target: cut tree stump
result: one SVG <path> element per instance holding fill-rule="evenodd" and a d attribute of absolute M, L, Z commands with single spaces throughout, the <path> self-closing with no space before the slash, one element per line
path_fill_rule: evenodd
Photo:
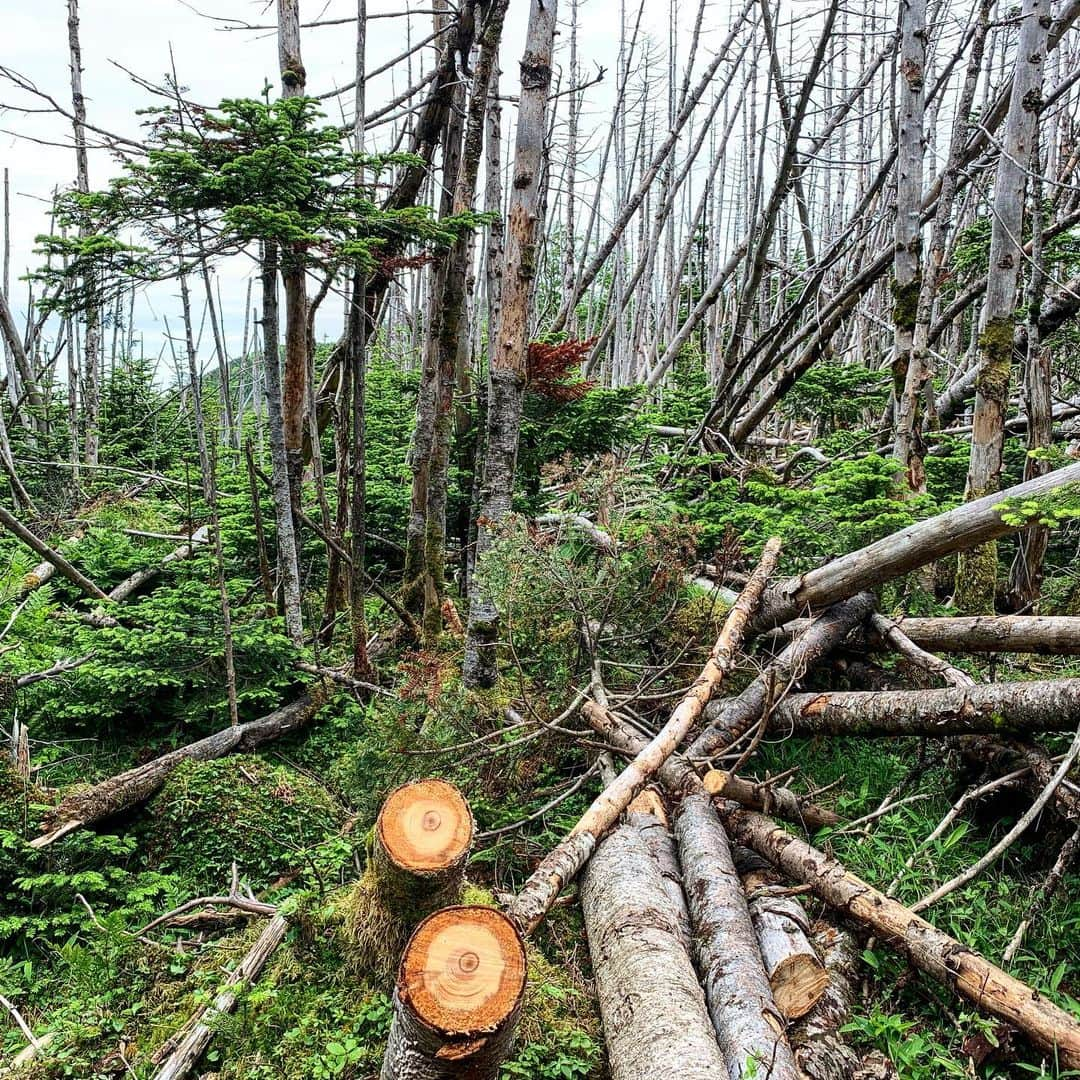
<path fill-rule="evenodd" d="M 724 829 L 707 794 L 691 794 L 682 800 L 675 817 L 675 830 L 694 936 L 695 961 L 703 983 L 709 1012 L 731 1080 L 799 1080 L 794 1058 L 785 1035 L 785 1020 L 774 1001 L 743 890 Z"/>
<path fill-rule="evenodd" d="M 495 1080 L 512 1044 L 526 986 L 526 958 L 523 940 L 513 921 L 494 909 L 483 907 L 451 907 L 430 915 L 415 929 L 402 958 L 394 994 L 394 1013 L 380 1080 Z"/>
<path fill-rule="evenodd" d="M 328 700 L 330 693 L 328 686 L 321 684 L 296 701 L 262 718 L 228 728 L 86 788 L 69 793 L 52 813 L 45 833 L 29 842 L 32 848 L 42 848 L 77 830 L 143 802 L 162 786 L 174 769 L 184 760 L 211 760 L 230 753 L 247 751 L 263 743 L 298 730 L 307 724 Z"/>
<path fill-rule="evenodd" d="M 682 1080 L 714 1080 L 728 1075 L 710 1020 L 702 991 L 689 956 L 681 940 L 678 920 L 658 869 L 650 857 L 638 828 L 628 822 L 612 831 L 601 844 L 582 875 L 581 898 L 612 1080 L 655 1080 L 678 1077 Z"/>
<path fill-rule="evenodd" d="M 729 802 L 719 808 L 722 817 L 733 838 L 778 866 L 789 878 L 810 885 L 816 895 L 844 916 L 858 922 L 909 959 L 912 964 L 984 1011 L 1021 1030 L 1038 1050 L 1055 1058 L 1063 1069 L 1080 1069 L 1080 1022 L 1027 986 L 927 921 L 849 872 L 841 863 L 786 832 L 770 819 Z"/>
<path fill-rule="evenodd" d="M 423 916 L 459 901 L 465 867 L 471 850 L 474 831 L 473 819 L 468 802 L 454 785 L 439 779 L 425 779 L 401 785 L 389 795 L 381 807 L 375 826 L 372 865 L 375 882 L 385 904 L 414 925 Z"/>
<path fill-rule="evenodd" d="M 746 848 L 737 846 L 732 849 L 735 866 L 740 876 L 765 969 L 776 1005 L 787 1020 L 799 1019 L 814 1007 L 824 992 L 828 982 L 828 975 L 809 937 L 811 923 L 800 902 L 785 889 L 781 877 L 767 860 Z"/>
<path fill-rule="evenodd" d="M 1074 731 L 1080 721 L 1080 678 L 988 684 L 927 690 L 822 692 L 790 695 L 774 709 L 773 723 L 787 734 L 885 737 L 903 735 L 940 737 L 967 734 L 1029 734 L 1041 732 Z"/>

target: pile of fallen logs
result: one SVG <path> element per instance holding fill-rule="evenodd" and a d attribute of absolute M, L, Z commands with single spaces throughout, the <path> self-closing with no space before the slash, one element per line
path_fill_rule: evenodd
<path fill-rule="evenodd" d="M 472 814 L 460 791 L 440 780 L 414 781 L 389 795 L 376 824 L 368 870 L 372 895 L 398 919 L 404 944 L 394 990 L 394 1011 L 381 1080 L 495 1080 L 512 1046 L 527 984 L 527 940 L 576 878 L 613 1079 L 638 1080 L 669 1076 L 829 1080 L 895 1076 L 895 1068 L 878 1054 L 861 1054 L 845 1043 L 843 1030 L 855 1004 L 859 937 L 873 937 L 1064 1069 L 1080 1069 L 1080 1024 L 1072 1015 L 918 914 L 986 868 L 1044 811 L 1060 816 L 1070 835 L 1006 960 L 1080 848 L 1080 791 L 1068 777 L 1080 754 L 1080 679 L 979 684 L 934 651 L 1080 654 L 1080 618 L 889 619 L 877 612 L 871 588 L 1010 531 L 999 504 L 1015 498 L 1037 498 L 1080 480 L 1078 464 L 928 520 L 812 571 L 771 586 L 780 544 L 771 540 L 730 611 L 703 670 L 656 732 L 613 707 L 597 683 L 580 712 L 607 753 L 628 760 L 504 908 L 462 904 L 463 875 L 474 841 Z M 996 778 L 961 796 L 939 831 L 971 801 L 1008 783 L 1030 803 L 1013 828 L 967 871 L 909 908 L 797 835 L 840 824 L 837 813 L 784 786 L 782 777 L 760 783 L 742 772 L 765 736 L 912 736 L 932 740 Z M 35 846 L 43 846 L 147 798 L 180 761 L 244 750 L 308 723 L 329 691 L 325 679 L 309 695 L 262 720 L 235 726 L 64 799 Z M 186 1076 L 212 1037 L 214 1015 L 226 1012 L 285 935 L 286 919 L 271 907 L 233 896 L 223 899 L 271 920 L 212 1004 L 171 1039 L 157 1078 Z M 799 686 L 808 672 L 841 647 L 892 651 L 944 685 L 940 689 L 807 692 Z M 773 652 L 738 694 L 720 695 L 751 634 Z M 1031 739 L 1042 732 L 1074 732 L 1072 747 L 1059 760 Z M 814 896 L 824 915 L 814 923 L 802 902 Z"/>

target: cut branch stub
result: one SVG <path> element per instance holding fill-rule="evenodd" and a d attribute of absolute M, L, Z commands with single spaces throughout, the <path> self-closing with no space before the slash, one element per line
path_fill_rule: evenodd
<path fill-rule="evenodd" d="M 381 1074 L 382 1080 L 438 1080 L 466 1076 L 474 1080 L 494 1080 L 511 1046 L 526 986 L 526 959 L 523 939 L 512 921 L 495 909 L 482 907 L 450 907 L 428 917 L 417 927 L 402 957 L 394 999 L 394 1016 Z"/>
<path fill-rule="evenodd" d="M 472 816 L 467 800 L 453 784 L 437 779 L 426 779 L 406 784 L 393 791 L 383 804 L 376 823 L 373 862 L 376 880 L 384 898 L 414 917 L 445 906 L 459 899 L 464 870 L 471 849 L 474 829 Z"/>

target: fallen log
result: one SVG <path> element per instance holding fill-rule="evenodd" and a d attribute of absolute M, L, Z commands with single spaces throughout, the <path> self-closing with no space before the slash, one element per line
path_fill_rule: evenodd
<path fill-rule="evenodd" d="M 782 582 L 768 590 L 753 625 L 759 629 L 777 626 L 811 609 L 824 607 L 903 575 L 955 552 L 977 546 L 1023 527 L 1004 522 L 999 508 L 1002 503 L 1039 498 L 1080 483 L 1080 465 L 1080 461 L 1002 491 L 965 503 L 954 509 L 917 523 L 870 545 L 838 558 L 820 567 Z"/>
<path fill-rule="evenodd" d="M 776 1005 L 788 1021 L 807 1015 L 821 997 L 828 982 L 828 975 L 809 938 L 810 921 L 800 902 L 785 889 L 780 877 L 770 863 L 757 854 L 743 847 L 735 846 L 731 852 L 741 880 L 765 969 Z"/>
<path fill-rule="evenodd" d="M 42 541 L 31 531 L 2 506 L 0 506 L 0 523 L 43 560 L 51 564 L 59 573 L 87 595 L 96 599 L 107 600 L 108 596 L 93 582 L 61 555 Z"/>
<path fill-rule="evenodd" d="M 394 1011 L 380 1080 L 450 1080 L 467 1076 L 471 1080 L 495 1080 L 512 1044 L 526 984 L 526 958 L 523 940 L 515 924 L 500 912 L 487 907 L 451 907 L 430 915 L 415 929 L 402 958 L 394 994 Z"/>
<path fill-rule="evenodd" d="M 181 1080 L 188 1075 L 207 1048 L 217 1027 L 216 1019 L 230 1013 L 235 1005 L 238 993 L 256 978 L 273 952 L 282 941 L 288 928 L 288 921 L 279 914 L 273 916 L 247 954 L 229 976 L 225 986 L 205 1012 L 195 1017 L 167 1059 L 154 1074 L 153 1080 Z"/>
<path fill-rule="evenodd" d="M 1063 1069 L 1080 1069 L 1080 1023 L 1028 986 L 1008 974 L 911 911 L 849 872 L 841 863 L 788 833 L 766 817 L 728 801 L 719 807 L 721 817 L 735 841 L 753 849 L 794 880 L 809 885 L 820 899 L 865 927 L 909 959 L 911 963 L 987 1013 L 1019 1028 L 1041 1052 L 1054 1056 Z"/>
<path fill-rule="evenodd" d="M 859 950 L 851 935 L 829 922 L 821 921 L 813 929 L 813 940 L 822 957 L 827 975 L 826 989 L 814 1008 L 789 1030 L 797 1065 L 807 1080 L 890 1080 L 898 1075 L 895 1066 L 876 1050 L 863 1058 L 844 1041 L 842 1031 L 850 1019 L 856 1001 L 859 976 Z"/>
<path fill-rule="evenodd" d="M 721 755 L 756 722 L 763 717 L 775 698 L 836 646 L 854 629 L 872 614 L 874 603 L 873 597 L 867 593 L 860 593 L 827 610 L 809 626 L 805 633 L 791 642 L 768 668 L 736 698 L 715 703 L 706 709 L 706 718 L 711 722 L 684 753 L 691 760 L 707 760 Z"/>
<path fill-rule="evenodd" d="M 266 742 L 293 732 L 306 725 L 329 699 L 327 686 L 319 685 L 298 700 L 262 718 L 227 728 L 86 788 L 70 792 L 49 816 L 44 834 L 29 842 L 32 848 L 42 848 L 77 830 L 141 803 L 161 787 L 172 771 L 184 760 L 210 760 L 234 752 L 244 752 Z"/>
<path fill-rule="evenodd" d="M 1080 616 L 1044 616 L 1004 615 L 998 616 L 943 617 L 937 618 L 906 617 L 890 619 L 918 647 L 934 652 L 965 653 L 986 653 L 1007 652 L 1049 655 L 1080 655 Z M 810 619 L 795 619 L 783 624 L 776 632 L 781 637 L 795 637 L 810 625 Z M 890 644 L 880 633 L 865 634 L 865 645 L 875 649 L 891 648 Z"/>
<path fill-rule="evenodd" d="M 717 770 L 710 770 L 703 781 L 693 764 L 683 754 L 675 753 L 658 772 L 657 777 L 673 795 L 703 791 L 733 799 L 753 809 L 763 810 L 762 802 L 767 804 L 775 815 L 808 828 L 818 828 L 839 823 L 841 819 L 831 811 L 816 805 L 806 797 L 779 785 L 750 780 Z M 634 757 L 647 744 L 636 731 L 626 726 L 613 712 L 590 701 L 582 707 L 582 715 L 605 743 L 628 757 Z"/>
<path fill-rule="evenodd" d="M 646 789 L 627 810 L 626 822 L 637 829 L 653 862 L 659 870 L 663 887 L 675 917 L 679 936 L 689 956 L 692 946 L 692 936 L 690 919 L 683 887 L 682 873 L 674 840 L 670 832 L 666 812 L 658 795 L 651 789 Z M 653 795 L 649 803 L 645 803 L 641 796 Z"/>
<path fill-rule="evenodd" d="M 704 788 L 712 796 L 730 799 L 745 807 L 761 811 L 804 826 L 809 831 L 839 824 L 842 820 L 839 814 L 815 804 L 812 800 L 785 787 L 767 782 L 743 778 L 722 770 L 709 770 L 703 777 Z"/>
<path fill-rule="evenodd" d="M 695 960 L 704 986 L 708 1009 L 731 1080 L 768 1077 L 772 1080 L 798 1080 L 797 1068 L 784 1032 L 785 1022 L 774 1000 L 762 960 L 743 889 L 733 861 L 727 836 L 707 794 L 690 794 L 683 799 L 675 814 L 675 830 L 693 931 Z"/>
<path fill-rule="evenodd" d="M 712 1080 L 727 1073 L 691 960 L 680 938 L 679 924 L 659 871 L 651 859 L 638 829 L 630 823 L 616 828 L 601 843 L 582 875 L 581 898 L 612 1080 L 646 1080 L 677 1076 L 687 1080 Z"/>
<path fill-rule="evenodd" d="M 852 691 L 794 694 L 779 703 L 772 713 L 775 730 L 794 735 L 829 735 L 882 737 L 903 735 L 940 737 L 967 734 L 1025 734 L 1074 730 L 1080 722 L 1080 678 L 977 685 L 926 690 L 896 691 Z"/>
<path fill-rule="evenodd" d="M 569 834 L 543 860 L 508 907 L 508 913 L 526 936 L 539 924 L 564 886 L 576 875 L 591 855 L 600 837 L 614 826 L 633 799 L 661 768 L 701 717 L 709 700 L 732 666 L 744 632 L 779 556 L 780 542 L 774 538 L 766 543 L 761 560 L 736 603 L 728 614 L 717 640 L 701 673 L 676 707 L 666 725 L 594 801 Z"/>
<path fill-rule="evenodd" d="M 157 565 L 139 570 L 108 592 L 108 599 L 117 602 L 123 601 L 163 572 L 172 563 L 186 559 L 192 554 L 197 545 L 207 543 L 209 538 L 209 527 L 203 526 L 198 529 L 182 544 L 165 556 Z"/>

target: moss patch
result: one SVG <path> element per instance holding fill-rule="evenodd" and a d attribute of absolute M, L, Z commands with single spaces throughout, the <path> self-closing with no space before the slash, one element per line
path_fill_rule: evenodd
<path fill-rule="evenodd" d="M 345 815 L 322 786 L 292 770 L 249 756 L 239 755 L 206 762 L 186 761 L 177 768 L 157 795 L 150 802 L 140 827 L 149 861 L 161 869 L 181 871 L 194 889 L 219 889 L 228 886 L 233 860 L 242 879 L 254 889 L 265 887 L 279 877 L 306 867 L 306 851 L 339 830 Z"/>

